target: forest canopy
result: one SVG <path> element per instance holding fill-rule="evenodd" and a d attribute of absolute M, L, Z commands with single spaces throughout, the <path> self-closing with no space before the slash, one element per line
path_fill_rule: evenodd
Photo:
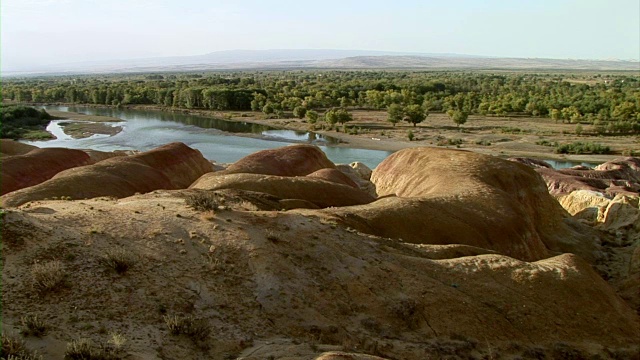
<path fill-rule="evenodd" d="M 307 110 L 323 111 L 334 107 L 385 110 L 395 105 L 407 106 L 419 105 L 427 112 L 450 112 L 490 116 L 519 116 L 548 117 L 561 122 L 594 124 L 601 133 L 640 133 L 640 76 L 634 73 L 598 74 L 567 74 L 549 73 L 545 74 L 461 72 L 379 71 L 290 71 L 223 72 L 192 74 L 178 73 L 174 74 L 104 75 L 67 76 L 40 78 L 8 79 L 4 81 L 2 91 L 3 98 L 23 103 L 61 103 L 119 105 L 147 104 L 166 107 L 228 111 L 260 111 L 278 116 L 295 111 L 297 117 L 303 117 Z"/>

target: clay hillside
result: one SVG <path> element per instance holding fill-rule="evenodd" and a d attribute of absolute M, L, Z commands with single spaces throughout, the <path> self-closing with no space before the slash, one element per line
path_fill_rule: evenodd
<path fill-rule="evenodd" d="M 580 168 L 557 171 L 543 163 L 527 159 L 506 160 L 465 151 L 436 148 L 412 148 L 396 152 L 371 171 L 362 164 L 334 165 L 317 146 L 297 145 L 255 153 L 221 170 L 185 144 L 172 143 L 144 153 L 113 153 L 60 149 L 36 149 L 3 140 L 1 146 L 2 228 L 2 359 L 306 359 L 638 359 L 640 355 L 640 207 L 640 158 L 622 158 L 594 169 Z"/>

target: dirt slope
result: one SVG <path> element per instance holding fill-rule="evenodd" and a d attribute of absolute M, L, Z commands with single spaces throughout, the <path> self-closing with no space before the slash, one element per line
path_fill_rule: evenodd
<path fill-rule="evenodd" d="M 17 330 L 21 315 L 36 314 L 50 326 L 44 340 L 28 339 L 30 345 L 52 358 L 60 358 L 66 343 L 75 338 L 91 338 L 95 343 L 106 342 L 111 332 L 119 332 L 128 339 L 124 351 L 136 359 L 274 358 L 313 359 L 325 352 L 346 350 L 394 359 L 423 359 L 434 355 L 473 358 L 499 354 L 608 354 L 630 354 L 640 334 L 638 317 L 582 259 L 568 254 L 528 263 L 480 249 L 456 245 L 416 245 L 360 233 L 337 226 L 319 210 L 313 215 L 287 212 L 249 211 L 251 199 L 236 202 L 228 211 L 198 212 L 186 206 L 184 198 L 191 191 L 159 191 L 118 200 L 106 199 L 34 202 L 6 213 L 3 235 L 3 328 Z M 171 335 L 162 315 L 191 316 L 207 323 L 212 332 L 195 342 L 186 335 Z M 33 287 L 32 271 L 35 263 L 44 263 L 60 260 L 67 276 L 50 291 L 38 291 Z M 124 249 L 133 259 L 131 268 L 120 276 L 101 260 L 114 249 Z"/>

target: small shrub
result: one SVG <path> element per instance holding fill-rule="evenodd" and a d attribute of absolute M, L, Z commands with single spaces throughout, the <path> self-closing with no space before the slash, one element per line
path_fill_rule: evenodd
<path fill-rule="evenodd" d="M 545 139 L 541 140 L 540 140 L 535 143 L 536 145 L 547 146 L 554 147 L 558 146 L 558 143 L 556 142 L 551 142 Z"/>
<path fill-rule="evenodd" d="M 419 322 L 421 307 L 416 300 L 408 298 L 401 298 L 391 304 L 389 308 L 392 314 L 393 315 L 400 320 L 404 321 L 410 329 L 416 328 Z"/>
<path fill-rule="evenodd" d="M 124 348 L 124 346 L 127 342 L 127 338 L 122 334 L 117 332 L 114 332 L 110 334 L 111 336 L 108 342 L 113 345 L 116 350 L 120 350 Z"/>
<path fill-rule="evenodd" d="M 266 239 L 274 243 L 277 243 L 281 241 L 279 234 L 271 230 L 267 230 L 265 234 Z"/>
<path fill-rule="evenodd" d="M 438 146 L 457 146 L 462 144 L 463 142 L 463 140 L 459 138 L 450 139 L 444 138 L 440 139 L 439 139 L 436 144 Z"/>
<path fill-rule="evenodd" d="M 66 275 L 62 262 L 55 260 L 44 263 L 37 263 L 33 265 L 31 273 L 32 276 L 33 286 L 36 290 L 43 291 L 48 291 L 52 290 L 62 283 Z"/>
<path fill-rule="evenodd" d="M 165 315 L 163 317 L 168 328 L 171 334 L 176 335 L 185 335 L 192 339 L 194 342 L 203 341 L 208 337 L 211 331 L 210 326 L 206 320 L 200 319 L 196 319 L 192 316 Z"/>
<path fill-rule="evenodd" d="M 407 136 L 409 141 L 413 141 L 413 140 L 415 136 L 412 130 L 410 130 L 407 132 Z"/>
<path fill-rule="evenodd" d="M 102 260 L 102 263 L 109 268 L 115 270 L 119 274 L 123 274 L 131 267 L 135 264 L 135 257 L 123 248 L 116 248 L 107 250 Z"/>
<path fill-rule="evenodd" d="M 2 359 L 31 360 L 41 360 L 42 356 L 37 355 L 37 352 L 31 350 L 27 347 L 25 342 L 21 339 L 16 336 L 10 335 L 3 332 L 1 335 L 2 348 L 1 349 L 1 355 L 0 355 Z"/>
<path fill-rule="evenodd" d="M 557 343 L 553 345 L 552 350 L 553 358 L 558 359 L 575 360 L 586 359 L 586 356 L 578 349 L 574 348 L 569 345 L 565 343 Z"/>
<path fill-rule="evenodd" d="M 28 315 L 21 318 L 21 322 L 22 326 L 20 333 L 24 336 L 30 336 L 41 337 L 46 334 L 47 329 L 47 325 L 35 315 L 31 316 L 32 315 Z"/>
<path fill-rule="evenodd" d="M 489 146 L 493 144 L 490 141 L 486 140 L 479 140 L 475 142 L 476 145 L 487 146 Z"/>
<path fill-rule="evenodd" d="M 83 339 L 74 340 L 68 343 L 66 349 L 64 359 L 67 360 L 120 360 L 125 358 L 125 355 L 120 348 L 115 348 L 108 345 L 94 345 L 91 340 L 82 338 Z"/>
<path fill-rule="evenodd" d="M 78 339 L 67 343 L 64 359 L 76 359 L 80 360 L 89 359 L 95 359 L 96 352 L 93 348 L 91 341 L 88 339 Z"/>
<path fill-rule="evenodd" d="M 191 195 L 186 198 L 186 204 L 190 207 L 198 211 L 211 211 L 220 210 L 221 204 L 225 202 L 219 199 L 215 194 L 207 193 L 199 193 L 197 194 Z"/>

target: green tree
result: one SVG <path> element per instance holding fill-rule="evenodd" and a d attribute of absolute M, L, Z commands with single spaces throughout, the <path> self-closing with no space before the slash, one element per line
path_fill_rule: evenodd
<path fill-rule="evenodd" d="M 562 113 L 557 109 L 551 109 L 550 113 L 550 117 L 557 123 L 559 119 L 560 121 L 562 118 Z"/>
<path fill-rule="evenodd" d="M 293 115 L 298 118 L 300 119 L 304 118 L 307 112 L 307 109 L 301 106 L 296 106 L 293 110 Z"/>
<path fill-rule="evenodd" d="M 346 109 L 340 108 L 335 108 L 330 110 L 325 113 L 325 120 L 330 124 L 334 124 L 339 123 L 343 124 L 353 120 L 352 116 Z"/>
<path fill-rule="evenodd" d="M 274 113 L 275 110 L 272 104 L 273 103 L 267 102 L 263 107 L 262 109 L 263 113 L 267 114 L 271 114 Z"/>
<path fill-rule="evenodd" d="M 468 113 L 458 110 L 449 110 L 447 113 L 449 116 L 457 126 L 458 128 L 462 125 L 465 124 L 468 118 Z"/>
<path fill-rule="evenodd" d="M 312 110 L 308 110 L 306 113 L 306 117 L 309 123 L 313 124 L 317 122 L 318 117 L 318 113 L 316 111 Z"/>
<path fill-rule="evenodd" d="M 414 128 L 417 123 L 420 123 L 425 120 L 426 116 L 428 115 L 424 109 L 419 105 L 413 104 L 405 107 L 404 110 L 405 120 L 413 124 Z"/>
<path fill-rule="evenodd" d="M 387 121 L 391 122 L 393 124 L 394 128 L 398 122 L 401 121 L 404 115 L 404 111 L 401 105 L 397 104 L 392 104 L 387 108 L 388 118 L 387 116 Z"/>
<path fill-rule="evenodd" d="M 255 92 L 254 94 L 253 92 L 253 97 L 254 97 L 250 104 L 251 104 L 251 109 L 254 111 L 258 111 L 262 109 L 266 104 L 267 100 L 266 96 L 260 93 Z"/>

